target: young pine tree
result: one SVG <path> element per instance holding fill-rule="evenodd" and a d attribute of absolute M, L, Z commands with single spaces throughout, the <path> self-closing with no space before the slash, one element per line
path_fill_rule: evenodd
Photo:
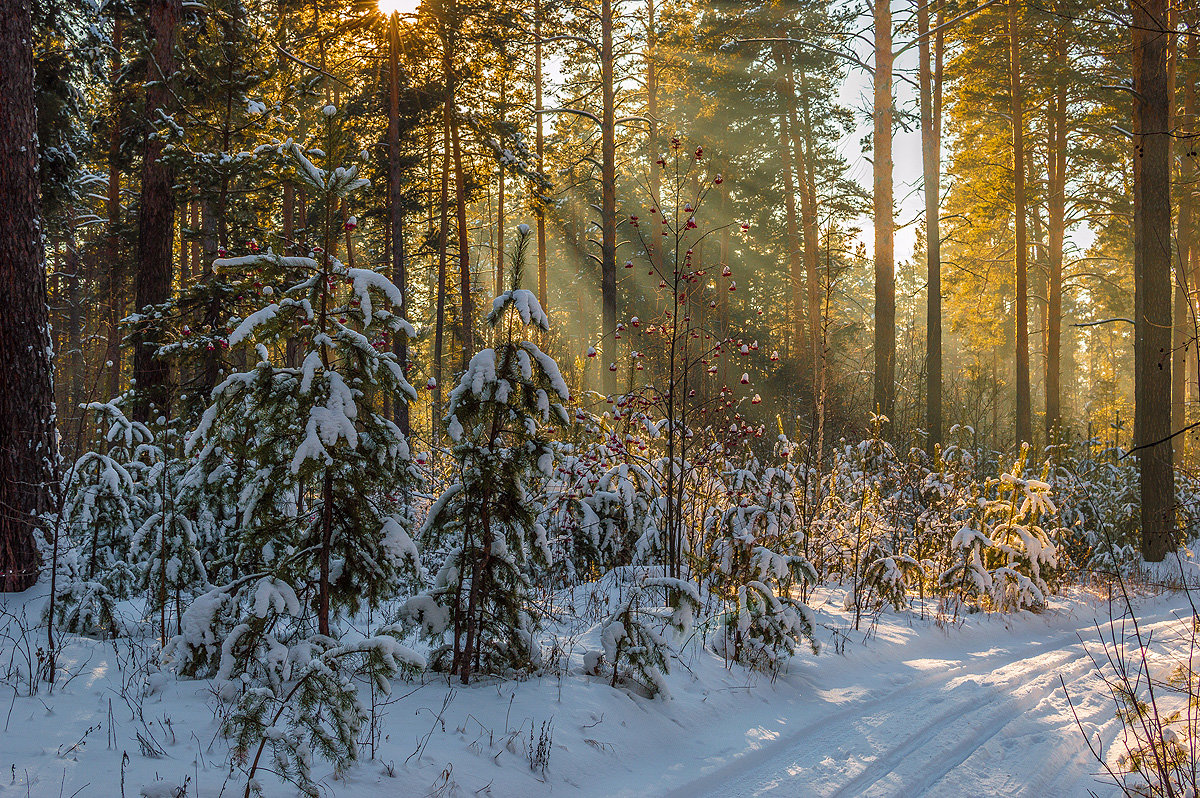
<path fill-rule="evenodd" d="M 551 555 L 545 528 L 537 521 L 542 510 L 535 484 L 553 474 L 554 452 L 543 425 L 569 422 L 563 405 L 570 392 L 554 360 L 520 335 L 522 327 L 532 326 L 547 332 L 550 323 L 532 291 L 519 288 L 531 230 L 521 224 L 511 263 L 511 288 L 496 298 L 487 319 L 493 345 L 475 354 L 449 398 L 446 421 L 458 478 L 435 502 L 421 535 L 430 543 L 450 550 L 429 592 L 410 601 L 405 611 L 410 623 L 419 624 L 427 636 L 442 643 L 431 656 L 433 666 L 455 673 L 466 685 L 474 671 L 501 672 L 535 665 L 539 657 L 533 636 L 538 616 L 530 598 L 530 572 L 535 561 L 547 562 Z"/>
<path fill-rule="evenodd" d="M 304 269 L 308 276 L 242 321 L 229 337 L 231 347 L 253 340 L 258 363 L 247 371 L 230 374 L 214 389 L 213 400 L 185 445 L 197 461 L 185 485 L 206 485 L 220 498 L 238 503 L 225 511 L 237 519 L 238 565 L 244 575 L 220 590 L 235 590 L 264 577 L 283 581 L 308 602 L 300 612 L 323 636 L 331 636 L 334 619 L 393 595 L 405 570 L 415 573 L 417 553 L 407 531 L 408 513 L 402 509 L 402 489 L 409 478 L 409 446 L 397 427 L 379 411 L 384 394 L 397 402 L 416 396 L 385 340 L 390 336 L 414 334 L 406 321 L 388 309 L 399 302 L 399 290 L 385 277 L 371 270 L 348 268 L 321 246 L 308 257 L 283 258 L 271 253 L 216 261 L 217 269 L 236 269 L 271 264 L 280 270 Z M 331 208 L 364 184 L 355 168 L 320 170 L 293 143 L 291 150 L 304 185 Z M 298 368 L 282 364 L 289 340 L 300 352 Z M 256 467 L 248 475 L 230 466 L 238 458 L 248 458 Z M 234 493 L 223 484 L 236 475 L 244 480 Z"/>
<path fill-rule="evenodd" d="M 97 438 L 64 475 L 63 488 L 65 499 L 61 518 L 63 553 L 59 560 L 53 621 L 71 633 L 114 636 L 122 630 L 115 604 L 131 597 L 140 577 L 131 552 L 131 539 L 150 510 L 153 471 L 163 465 L 162 453 L 146 425 L 130 420 L 114 403 L 90 403 L 83 410 L 96 415 Z"/>
<path fill-rule="evenodd" d="M 258 788 L 255 775 L 266 747 L 274 758 L 274 768 L 314 795 L 308 760 L 313 751 L 343 768 L 357 757 L 356 734 L 363 717 L 355 674 L 365 669 L 377 680 L 424 661 L 382 630 L 381 636 L 348 643 L 337 639 L 338 621 L 392 597 L 418 572 L 418 553 L 409 535 L 405 488 L 410 478 L 409 446 L 401 432 L 382 412 L 384 398 L 403 403 L 415 395 L 392 351 L 390 337 L 413 334 L 410 325 L 391 309 L 400 304 L 399 289 L 377 272 L 347 266 L 331 254 L 331 240 L 352 230 L 339 219 L 309 256 L 282 258 L 270 252 L 215 262 L 218 271 L 270 266 L 272 274 L 304 272 L 304 279 L 280 292 L 263 291 L 272 301 L 242 320 L 229 337 L 231 347 L 253 342 L 254 367 L 229 375 L 213 390 L 212 401 L 185 445 L 196 461 L 184 479 L 189 502 L 216 510 L 236 537 L 236 578 L 194 600 L 167 652 L 183 676 L 211 676 L 241 692 L 225 729 L 247 767 L 247 795 Z M 300 179 L 330 227 L 342 202 L 365 184 L 356 167 L 321 170 L 294 143 L 290 149 Z M 298 366 L 288 365 L 288 344 L 299 352 Z M 194 495 L 204 489 L 212 493 L 207 503 Z M 264 728 L 287 730 L 263 737 Z"/>

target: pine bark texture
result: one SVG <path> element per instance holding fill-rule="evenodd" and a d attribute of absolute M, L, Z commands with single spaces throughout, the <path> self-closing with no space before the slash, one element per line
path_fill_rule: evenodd
<path fill-rule="evenodd" d="M 135 281 L 136 305 L 139 312 L 145 312 L 147 307 L 165 302 L 170 297 L 173 268 L 173 237 L 176 203 L 173 191 L 174 171 L 162 158 L 165 142 L 157 136 L 150 136 L 144 152 L 137 246 L 137 271 Z M 175 37 L 181 14 L 180 0 L 149 0 L 148 33 L 152 42 L 151 58 L 147 60 L 146 118 L 152 128 L 157 126 L 159 113 L 166 113 L 172 101 L 168 81 L 176 69 L 174 53 Z M 144 422 L 168 410 L 170 366 L 158 357 L 159 335 L 151 326 L 142 326 L 133 337 L 134 354 L 133 371 L 139 397 L 134 409 L 134 417 Z"/>
<path fill-rule="evenodd" d="M 37 582 L 40 560 L 35 542 L 39 514 L 51 509 L 57 468 L 51 352 L 41 229 L 39 225 L 39 189 L 30 5 L 22 0 L 0 0 L 0 135 L 0 306 L 5 310 L 0 315 L 0 592 L 23 591 Z"/>
<path fill-rule="evenodd" d="M 1049 125 L 1049 142 L 1047 164 L 1048 264 L 1046 358 L 1046 401 L 1045 430 L 1047 443 L 1056 441 L 1061 424 L 1061 351 L 1063 304 L 1063 280 L 1066 219 L 1066 182 L 1068 133 L 1067 128 L 1067 100 L 1065 83 L 1056 87 L 1051 103 Z M 1059 58 L 1063 63 L 1067 57 L 1065 38 L 1060 33 L 1058 37 Z"/>
<path fill-rule="evenodd" d="M 399 89 L 400 79 L 398 14 L 391 14 L 389 22 L 389 120 L 387 133 L 388 151 L 388 192 L 392 280 L 400 292 L 401 302 L 395 311 L 406 319 L 408 312 L 407 264 L 406 260 L 399 125 Z M 396 401 L 393 408 L 393 419 L 407 440 L 411 435 L 408 401 Z M 398 332 L 392 349 L 407 378 L 408 340 L 404 334 Z"/>
<path fill-rule="evenodd" d="M 935 89 L 929 28 L 930 15 L 928 2 L 917 0 L 919 47 L 919 86 L 921 119 L 927 267 L 926 431 L 928 448 L 931 453 L 942 443 L 942 365 L 943 357 L 942 334 L 940 226 L 940 121 L 935 113 L 934 102 Z"/>
<path fill-rule="evenodd" d="M 1174 517 L 1174 480 L 1170 421 L 1172 289 L 1171 271 L 1170 129 L 1170 99 L 1167 70 L 1167 0 L 1132 0 L 1131 5 L 1133 22 L 1134 128 L 1135 413 L 1134 438 L 1140 469 L 1142 553 L 1146 561 L 1159 562 L 1173 549 Z"/>
<path fill-rule="evenodd" d="M 884 0 L 874 2 L 875 55 L 874 98 L 873 172 L 874 251 L 875 292 L 873 409 L 891 420 L 894 413 L 896 341 L 896 305 L 894 251 L 894 199 L 892 139 L 894 114 L 892 92 L 894 55 L 892 49 L 892 16 L 889 3 Z"/>
<path fill-rule="evenodd" d="M 1016 373 L 1015 432 L 1017 444 L 1032 441 L 1029 341 L 1028 332 L 1028 256 L 1023 94 L 1020 53 L 1019 16 L 1016 0 L 1008 0 L 1008 28 L 1010 48 L 1010 107 L 1013 148 L 1015 309 L 1015 369 Z"/>
<path fill-rule="evenodd" d="M 616 258 L 617 243 L 615 107 L 616 103 L 614 70 L 615 62 L 613 35 L 614 17 L 613 0 L 603 0 L 601 12 L 601 52 L 600 56 L 602 105 L 601 128 L 601 255 L 602 331 L 606 347 L 612 347 L 608 359 L 615 363 L 619 354 L 615 338 L 617 321 Z M 604 370 L 605 392 L 610 395 L 615 394 L 617 386 L 616 372 Z"/>

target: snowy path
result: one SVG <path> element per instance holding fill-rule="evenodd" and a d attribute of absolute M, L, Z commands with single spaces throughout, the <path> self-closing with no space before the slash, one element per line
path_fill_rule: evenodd
<path fill-rule="evenodd" d="M 694 642 L 669 678 L 673 698 L 649 700 L 577 672 L 461 688 L 436 675 L 400 691 L 393 705 L 382 706 L 377 755 L 338 775 L 322 760 L 316 766 L 323 793 L 334 798 L 477 795 L 499 798 L 703 798 L 786 798 L 880 796 L 1029 796 L 1035 798 L 1117 794 L 1087 750 L 1061 686 L 1064 679 L 1081 720 L 1109 754 L 1120 730 L 1109 698 L 1086 651 L 1102 656 L 1096 622 L 1107 628 L 1108 605 L 1074 589 L 1041 614 L 976 615 L 947 630 L 907 613 L 884 613 L 867 642 L 853 632 L 844 654 L 802 655 L 773 685 L 762 675 L 731 667 Z M 0 798 L 113 798 L 124 773 L 130 798 L 147 785 L 188 783 L 188 797 L 227 798 L 241 789 L 240 775 L 229 776 L 227 743 L 220 737 L 210 682 L 158 680 L 130 669 L 130 644 L 74 638 L 63 655 L 63 667 L 74 676 L 34 697 L 6 693 L 0 714 Z M 1155 636 L 1150 654 L 1164 667 L 1186 652 L 1187 599 L 1178 593 L 1138 602 L 1142 633 Z M 553 723 L 553 753 L 545 772 L 532 770 L 528 753 L 534 730 L 543 730 Z M 813 602 L 826 627 L 847 628 L 839 593 L 827 591 Z M 142 752 L 138 734 L 151 734 L 163 748 L 157 757 Z M 272 784 L 269 798 L 296 795 L 294 788 Z M 0 665 L 15 656 L 0 634 Z M 30 618 L 42 599 L 26 595 Z"/>
<path fill-rule="evenodd" d="M 782 718 L 775 739 L 709 771 L 705 776 L 666 794 L 674 798 L 711 795 L 725 798 L 825 796 L 1070 796 L 1112 792 L 1085 745 L 1062 688 L 1064 680 L 1082 721 L 1108 746 L 1118 732 L 1112 710 L 1085 649 L 1101 655 L 1095 617 L 1104 611 L 1096 606 L 1096 614 L 1079 614 L 1018 626 L 1000 643 L 992 636 L 932 635 L 936 640 L 918 639 L 903 647 L 900 659 L 822 668 L 811 673 L 813 700 L 799 718 Z M 1162 603 L 1143 620 L 1143 631 L 1165 631 L 1175 625 L 1176 608 Z"/>

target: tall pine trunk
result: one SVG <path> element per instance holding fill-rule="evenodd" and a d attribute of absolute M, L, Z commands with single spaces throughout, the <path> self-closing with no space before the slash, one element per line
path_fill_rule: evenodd
<path fill-rule="evenodd" d="M 23 591 L 37 582 L 40 560 L 35 540 L 39 514 L 50 509 L 58 479 L 51 355 L 42 234 L 39 225 L 39 188 L 30 4 L 21 0 L 0 0 L 0 133 L 0 306 L 5 310 L 0 315 L 0 509 L 0 592 Z"/>
<path fill-rule="evenodd" d="M 1067 92 L 1065 82 L 1061 82 L 1054 88 L 1048 123 L 1047 178 L 1048 274 L 1046 342 L 1046 404 L 1045 427 L 1047 444 L 1056 441 L 1061 423 L 1061 348 L 1063 305 L 1063 276 L 1066 221 L 1066 180 L 1068 132 L 1067 127 Z M 1057 62 L 1066 67 L 1067 52 L 1065 35 L 1060 32 L 1056 35 Z"/>
<path fill-rule="evenodd" d="M 802 246 L 803 273 L 801 277 L 802 289 L 793 299 L 797 325 L 801 325 L 801 306 L 808 323 L 807 337 L 802 329 L 793 333 L 798 347 L 806 340 L 814 388 L 818 384 L 819 314 L 819 239 L 816 191 L 816 166 L 811 114 L 806 76 L 803 66 L 800 71 L 800 88 L 798 109 L 794 64 L 790 54 L 785 55 L 787 65 L 785 98 L 797 181 L 800 195 L 800 227 Z"/>
<path fill-rule="evenodd" d="M 657 41 L 655 15 L 656 11 L 656 0 L 647 0 L 646 52 L 645 56 L 646 70 L 647 118 L 648 122 L 647 151 L 649 167 L 649 189 L 651 201 L 661 210 L 661 188 L 662 170 L 658 162 L 661 157 L 660 146 L 658 95 L 658 73 L 655 50 Z M 648 255 L 652 264 L 661 269 L 662 237 L 657 229 L 652 229 L 648 238 Z M 654 224 L 658 225 L 658 219 L 653 219 Z"/>
<path fill-rule="evenodd" d="M 820 275 L 820 237 L 817 194 L 817 161 L 811 104 L 805 72 L 801 69 L 800 119 L 804 149 L 801 174 L 802 208 L 802 228 L 807 291 L 807 314 L 813 371 L 814 401 L 819 391 L 819 386 L 823 378 L 823 361 L 820 355 L 822 347 L 822 325 Z"/>
<path fill-rule="evenodd" d="M 1028 265 L 1027 210 L 1024 139 L 1024 118 L 1020 50 L 1019 22 L 1017 0 L 1008 0 L 1008 23 L 1010 83 L 1010 108 L 1013 154 L 1015 304 L 1015 370 L 1016 374 L 1015 431 L 1017 444 L 1031 441 L 1032 430 L 1028 325 Z"/>
<path fill-rule="evenodd" d="M 124 23 L 120 17 L 115 17 L 111 40 L 112 56 L 109 78 L 110 84 L 110 132 L 107 162 L 108 174 L 106 193 L 107 234 L 106 241 L 106 258 L 108 270 L 106 365 L 108 372 L 108 399 L 120 394 L 122 357 L 121 348 L 120 322 L 124 315 L 124 272 L 121 261 L 120 244 L 120 158 L 122 103 L 118 86 L 121 64 L 120 55 Z"/>
<path fill-rule="evenodd" d="M 790 279 L 791 326 L 788 345 L 794 362 L 799 363 L 804 349 L 804 285 L 802 249 L 796 203 L 796 195 L 793 135 L 790 124 L 790 109 L 792 104 L 787 96 L 790 89 L 786 76 L 787 65 L 780 46 L 776 45 L 774 54 L 777 68 L 776 86 L 777 96 L 780 103 L 778 148 L 783 178 L 785 213 L 785 239 Z"/>
<path fill-rule="evenodd" d="M 541 0 L 534 0 L 535 69 L 534 78 L 536 137 L 535 143 L 538 175 L 545 175 L 544 152 L 542 62 L 543 56 L 541 34 Z M 548 294 L 547 245 L 544 206 L 541 189 L 539 186 L 535 210 L 537 230 L 538 294 L 539 301 L 545 311 L 549 313 Z"/>
<path fill-rule="evenodd" d="M 465 176 L 461 143 L 460 126 L 457 118 L 452 117 L 451 124 L 455 180 L 456 212 L 458 256 L 461 303 L 460 308 L 461 348 L 460 367 L 465 370 L 470 357 L 474 354 L 474 319 L 470 257 L 470 239 L 467 221 Z"/>
<path fill-rule="evenodd" d="M 1186 257 L 1179 265 L 1184 270 L 1188 291 L 1185 300 L 1186 310 L 1185 323 L 1188 329 L 1188 339 L 1192 345 L 1185 367 L 1185 378 L 1190 385 L 1186 393 L 1190 393 L 1194 402 L 1200 402 L 1200 346 L 1197 340 L 1197 314 L 1195 308 L 1200 270 L 1200 243 L 1197 239 L 1196 183 L 1200 176 L 1200 159 L 1197 152 L 1198 137 L 1197 115 L 1200 111 L 1196 80 L 1188 78 L 1184 88 L 1184 137 L 1180 149 L 1182 157 L 1184 197 L 1189 205 L 1189 223 L 1184 230 L 1182 206 L 1179 236 L 1181 259 L 1185 250 L 1184 239 L 1186 235 Z M 1186 61 L 1189 71 L 1194 70 L 1200 63 L 1200 31 L 1196 24 L 1197 13 L 1193 12 L 1184 22 L 1190 35 L 1187 38 Z"/>
<path fill-rule="evenodd" d="M 501 159 L 498 163 L 497 209 L 496 248 L 494 255 L 494 292 L 497 297 L 504 289 L 505 237 L 506 216 L 505 199 L 505 162 Z M 506 99 L 506 77 L 500 76 L 499 120 L 502 127 L 504 122 Z"/>
<path fill-rule="evenodd" d="M 875 296 L 873 404 L 875 411 L 890 419 L 894 415 L 896 339 L 896 310 L 894 248 L 894 197 L 892 140 L 894 115 L 892 92 L 894 55 L 892 48 L 892 16 L 889 0 L 874 0 L 874 31 L 875 39 L 873 167 L 874 258 Z M 884 427 L 890 433 L 890 422 Z"/>
<path fill-rule="evenodd" d="M 174 178 L 173 170 L 162 158 L 165 142 L 156 135 L 147 139 L 143 162 L 135 286 L 136 306 L 139 311 L 166 301 L 170 296 L 173 267 L 173 235 L 175 215 Z M 160 112 L 165 114 L 172 98 L 168 83 L 176 67 L 174 54 L 175 36 L 180 17 L 180 0 L 149 0 L 148 33 L 152 43 L 151 57 L 147 62 L 146 118 L 152 129 L 158 125 Z M 133 337 L 134 355 L 133 371 L 139 397 L 134 409 L 134 417 L 143 422 L 166 412 L 169 399 L 169 365 L 157 357 L 161 332 L 144 325 Z"/>
<path fill-rule="evenodd" d="M 408 309 L 407 264 L 406 260 L 403 197 L 402 193 L 399 118 L 399 89 L 400 79 L 398 14 L 391 14 L 389 22 L 389 120 L 387 133 L 388 155 L 389 240 L 393 281 L 400 293 L 400 304 L 395 310 L 402 317 L 407 318 Z M 408 405 L 407 401 L 395 401 L 392 408 L 393 419 L 407 440 L 411 433 Z M 407 336 L 397 332 L 392 350 L 403 372 L 407 378 L 408 343 Z"/>
<path fill-rule="evenodd" d="M 940 119 L 936 113 L 934 96 L 941 86 L 935 86 L 932 49 L 930 41 L 929 6 L 924 0 L 916 0 L 919 37 L 919 88 L 921 121 L 927 267 L 926 429 L 928 450 L 931 454 L 942 442 L 943 419 L 942 402 L 942 367 L 943 355 L 942 338 L 940 220 Z"/>
<path fill-rule="evenodd" d="M 602 327 L 606 352 L 610 361 L 616 362 L 618 355 L 616 340 L 617 297 L 616 286 L 616 254 L 617 244 L 615 106 L 615 58 L 613 38 L 614 17 L 612 0 L 601 0 L 601 51 L 600 55 L 602 107 L 601 123 L 601 255 Z M 616 371 L 604 370 L 605 393 L 612 395 L 617 390 Z"/>
<path fill-rule="evenodd" d="M 1171 102 L 1167 72 L 1167 0 L 1132 0 L 1133 37 L 1134 141 L 1135 420 L 1134 439 L 1140 470 L 1142 553 L 1147 562 L 1160 562 L 1174 547 L 1174 477 L 1170 437 L 1171 311 L 1171 257 L 1170 140 L 1169 122 Z"/>
<path fill-rule="evenodd" d="M 1179 148 L 1180 183 L 1176 258 L 1174 262 L 1173 334 L 1171 384 L 1171 417 L 1173 430 L 1180 430 L 1185 426 L 1186 404 L 1186 378 L 1188 354 L 1191 348 L 1192 334 L 1188 322 L 1189 265 L 1193 243 L 1193 216 L 1194 208 L 1189 171 L 1190 161 L 1186 146 Z M 1168 90 L 1173 98 L 1176 94 L 1180 55 L 1177 38 L 1172 36 L 1169 45 L 1169 69 Z M 1172 131 L 1178 130 L 1181 136 L 1186 134 L 1186 128 L 1180 127 L 1180 121 L 1172 105 L 1169 127 Z M 1181 435 L 1173 441 L 1176 455 L 1182 455 L 1187 438 Z M 1175 19 L 1171 20 L 1171 28 L 1175 29 Z M 1186 117 L 1186 100 L 1183 113 Z M 1176 160 L 1172 154 L 1171 163 Z"/>
<path fill-rule="evenodd" d="M 452 62 L 447 33 L 443 29 L 443 77 L 446 93 L 443 104 L 442 125 L 442 165 L 440 181 L 438 251 L 433 369 L 434 391 L 431 424 L 432 430 L 433 452 L 439 451 L 436 444 L 440 439 L 439 428 L 441 417 L 445 324 L 446 284 L 448 264 L 448 229 L 449 225 L 448 202 L 451 149 L 451 121 L 453 97 L 452 80 Z"/>

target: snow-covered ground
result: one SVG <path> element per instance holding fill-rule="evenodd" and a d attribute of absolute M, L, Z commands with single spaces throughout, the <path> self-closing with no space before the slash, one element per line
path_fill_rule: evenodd
<path fill-rule="evenodd" d="M 323 762 L 316 764 L 327 796 L 644 796 L 1075 795 L 1116 793 L 1088 751 L 1063 689 L 1064 681 L 1083 725 L 1109 750 L 1121 731 L 1087 650 L 1099 655 L 1109 616 L 1109 604 L 1077 588 L 1040 614 L 973 616 L 951 625 L 915 613 L 889 614 L 852 632 L 835 593 L 819 593 L 814 603 L 824 626 L 822 655 L 800 657 L 776 680 L 725 664 L 692 641 L 668 678 L 672 698 L 648 700 L 584 674 L 572 655 L 564 674 L 511 682 L 482 683 L 463 689 L 432 676 L 423 683 L 397 684 L 389 703 L 378 707 L 375 755 L 337 778 Z M 241 796 L 246 786 L 228 771 L 228 749 L 217 731 L 219 703 L 206 682 L 179 681 L 136 667 L 151 654 L 149 646 L 73 639 L 61 662 L 70 675 L 32 697 L 16 678 L 44 635 L 22 640 L 12 615 L 34 617 L 43 599 L 28 594 L 7 599 L 7 638 L 0 638 L 0 674 L 7 675 L 0 712 L 0 796 Z M 1143 631 L 1154 632 L 1156 657 L 1177 655 L 1179 619 L 1191 617 L 1186 596 L 1167 594 L 1136 604 Z M 293 796 L 295 789 L 265 779 L 267 796 Z M 548 754 L 538 755 L 539 740 L 548 743 Z"/>

